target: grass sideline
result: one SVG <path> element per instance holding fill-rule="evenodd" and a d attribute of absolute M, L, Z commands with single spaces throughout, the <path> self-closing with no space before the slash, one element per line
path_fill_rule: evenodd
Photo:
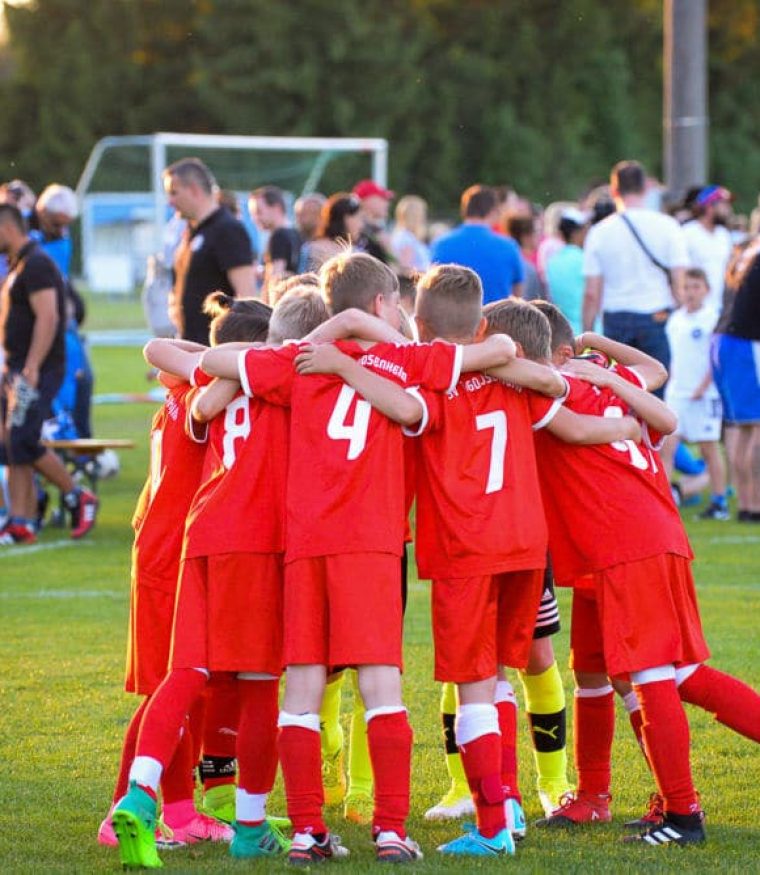
<path fill-rule="evenodd" d="M 96 845 L 96 830 L 108 807 L 124 728 L 137 700 L 122 693 L 129 585 L 130 516 L 147 468 L 147 426 L 156 406 L 139 404 L 95 408 L 96 436 L 134 438 L 139 448 L 122 453 L 120 477 L 102 484 L 102 508 L 96 530 L 82 543 L 71 543 L 65 531 L 46 529 L 37 548 L 4 548 L 0 554 L 2 709 L 0 717 L 0 868 L 9 873 L 118 871 L 118 853 Z M 468 861 L 466 868 L 492 872 L 505 865 L 529 872 L 755 871 L 760 837 L 757 802 L 758 748 L 691 708 L 694 775 L 707 813 L 708 845 L 700 850 L 626 848 L 618 842 L 622 822 L 640 813 L 653 787 L 619 703 L 613 766 L 614 822 L 568 836 L 530 831 L 515 860 Z M 693 509 L 686 518 L 697 558 L 695 568 L 704 621 L 716 665 L 760 688 L 756 633 L 760 596 L 757 556 L 760 529 L 731 522 L 695 522 Z M 414 871 L 462 871 L 462 861 L 439 859 L 434 847 L 457 833 L 456 825 L 430 825 L 421 818 L 425 809 L 437 800 L 447 784 L 440 749 L 437 686 L 433 683 L 427 584 L 413 581 L 406 627 L 406 696 L 415 732 L 411 833 L 427 855 Z M 93 350 L 98 392 L 139 391 L 145 384 L 145 366 L 137 348 L 106 348 Z M 205 846 L 163 854 L 168 872 L 242 871 L 222 847 Z M 328 820 L 352 851 L 351 859 L 338 865 L 343 872 L 365 872 L 376 866 L 367 830 L 346 824 L 332 811 Z M 525 720 L 521 720 L 519 750 L 523 791 L 529 823 L 539 815 Z M 570 703 L 572 686 L 567 664 L 569 611 L 567 593 L 559 595 L 565 629 L 554 641 Z M 279 782 L 270 810 L 284 810 Z M 247 864 L 254 869 L 286 868 L 279 863 Z"/>

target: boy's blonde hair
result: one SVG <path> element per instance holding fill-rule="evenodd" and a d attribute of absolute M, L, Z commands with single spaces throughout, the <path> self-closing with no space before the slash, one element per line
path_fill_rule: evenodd
<path fill-rule="evenodd" d="M 394 273 L 387 265 L 368 254 L 348 251 L 334 256 L 323 264 L 319 272 L 320 286 L 324 300 L 331 314 L 335 315 L 349 308 L 357 308 L 366 312 L 371 312 L 371 307 L 378 293 L 387 298 L 400 291 L 398 279 Z"/>
<path fill-rule="evenodd" d="M 292 289 L 302 286 L 319 287 L 319 278 L 316 273 L 309 272 L 301 274 L 298 274 L 287 277 L 276 283 L 269 290 L 269 303 L 273 307 L 277 304 L 279 300 Z"/>
<path fill-rule="evenodd" d="M 267 339 L 269 343 L 282 343 L 287 340 L 303 338 L 330 317 L 322 297 L 313 285 L 301 285 L 290 289 L 278 302 L 274 309 L 271 317 Z"/>
<path fill-rule="evenodd" d="M 467 267 L 452 264 L 436 265 L 422 275 L 417 284 L 417 293 L 415 307 L 416 315 L 436 337 L 462 339 L 474 337 L 482 318 L 482 308 L 483 292 L 481 280 L 476 273 Z"/>
<path fill-rule="evenodd" d="M 548 361 L 551 357 L 551 329 L 548 318 L 536 307 L 521 299 L 509 298 L 487 305 L 484 311 L 488 333 L 503 333 L 509 335 L 515 342 L 520 344 L 525 358 L 536 361 Z"/>

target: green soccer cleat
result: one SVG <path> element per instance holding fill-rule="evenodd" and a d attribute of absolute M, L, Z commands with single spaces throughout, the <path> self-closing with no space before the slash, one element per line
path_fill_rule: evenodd
<path fill-rule="evenodd" d="M 217 785 L 204 792 L 201 807 L 201 812 L 224 823 L 231 824 L 235 818 L 235 783 Z"/>
<path fill-rule="evenodd" d="M 126 795 L 115 805 L 111 817 L 111 822 L 119 844 L 120 859 L 123 867 L 128 869 L 151 868 L 161 868 L 163 864 L 157 852 L 155 835 L 157 802 L 132 780 Z"/>
<path fill-rule="evenodd" d="M 232 857 L 244 859 L 280 856 L 286 854 L 290 849 L 291 842 L 274 826 L 269 821 L 265 821 L 257 826 L 250 826 L 233 822 L 232 827 L 235 833 L 230 846 L 230 853 Z"/>

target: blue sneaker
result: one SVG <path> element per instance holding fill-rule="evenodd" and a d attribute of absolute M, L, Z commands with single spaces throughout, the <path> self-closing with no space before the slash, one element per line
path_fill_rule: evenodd
<path fill-rule="evenodd" d="M 286 854 L 290 849 L 290 841 L 284 837 L 280 831 L 268 821 L 264 821 L 260 826 L 250 826 L 233 822 L 234 837 L 230 845 L 230 855 L 237 858 L 277 857 Z"/>
<path fill-rule="evenodd" d="M 514 798 L 506 798 L 504 803 L 506 826 L 510 832 L 515 841 L 519 841 L 525 838 L 527 829 L 526 819 L 524 811 L 519 801 Z"/>
<path fill-rule="evenodd" d="M 490 839 L 483 836 L 472 826 L 465 834 L 445 844 L 438 847 L 438 851 L 447 855 L 472 856 L 486 856 L 515 855 L 515 844 L 511 832 L 506 828 Z"/>

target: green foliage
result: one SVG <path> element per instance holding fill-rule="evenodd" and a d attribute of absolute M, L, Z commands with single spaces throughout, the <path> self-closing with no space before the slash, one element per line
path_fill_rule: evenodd
<path fill-rule="evenodd" d="M 461 189 L 475 180 L 512 184 L 539 202 L 574 196 L 605 177 L 614 161 L 637 155 L 656 173 L 660 172 L 662 4 L 659 0 L 575 0 L 570 4 L 546 0 L 371 0 L 111 0 L 38 0 L 27 5 L 4 4 L 9 39 L 0 82 L 2 176 L 22 175 L 39 188 L 53 177 L 73 184 L 93 143 L 101 136 L 162 130 L 287 135 L 383 136 L 391 141 L 391 184 L 400 191 L 419 191 L 437 211 L 452 210 Z M 754 85 L 760 69 L 755 43 L 760 10 L 756 0 L 713 0 L 710 4 L 711 177 L 747 195 L 743 208 L 754 198 L 760 167 L 754 127 L 760 96 Z M 321 187 L 330 190 L 348 185 L 351 173 L 366 174 L 366 166 L 359 162 L 328 170 Z"/>

